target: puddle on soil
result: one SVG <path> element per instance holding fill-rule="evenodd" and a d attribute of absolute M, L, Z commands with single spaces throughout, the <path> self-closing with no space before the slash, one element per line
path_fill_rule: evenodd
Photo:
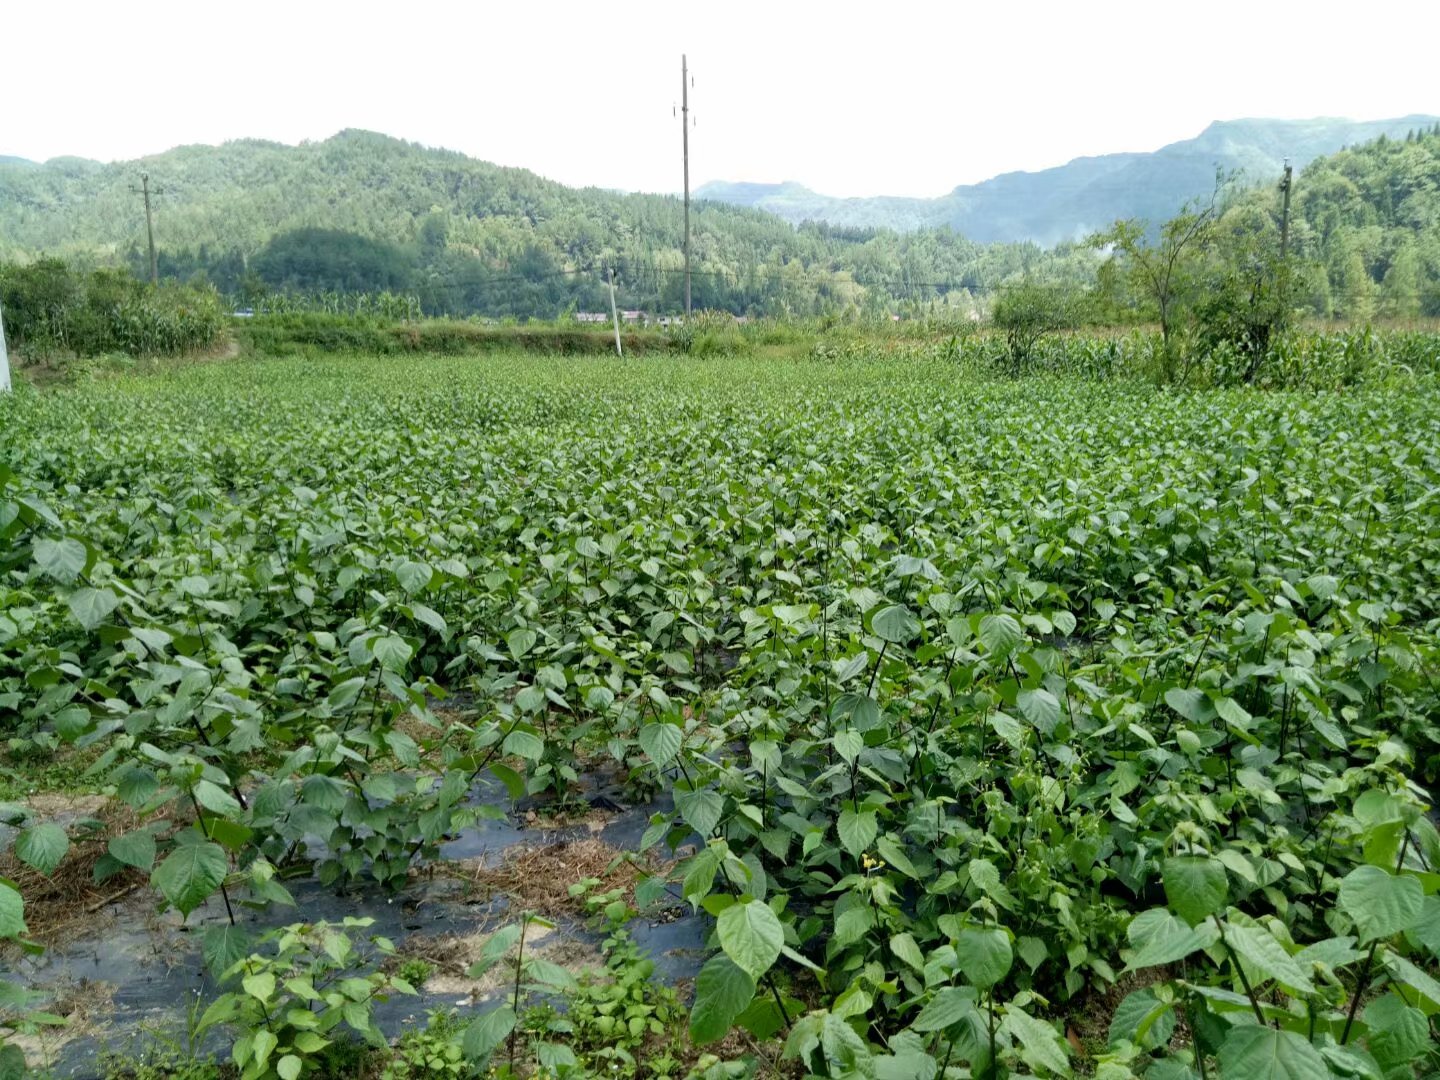
<path fill-rule="evenodd" d="M 204 930 L 227 922 L 223 902 L 216 896 L 182 922 L 176 912 L 157 913 L 154 894 L 146 887 L 95 912 L 93 931 L 34 957 L 17 957 L 1 975 L 63 1003 L 68 987 L 106 987 L 109 1000 L 91 995 L 72 1029 L 49 1033 L 32 1047 L 31 1065 L 48 1065 L 57 1077 L 100 1077 L 103 1052 L 137 1053 L 161 1040 L 184 1048 L 188 1023 L 218 992 L 200 957 Z M 426 1011 L 453 1007 L 482 1009 L 504 995 L 486 980 L 467 977 L 468 954 L 505 921 L 510 906 L 504 895 L 439 872 L 415 877 L 398 895 L 370 889 L 339 893 L 312 880 L 287 882 L 297 908 L 276 907 L 260 913 L 236 906 L 237 921 L 253 934 L 294 922 L 338 921 L 348 916 L 375 919 L 367 933 L 389 937 L 403 955 L 442 961 L 415 997 L 397 995 L 376 1007 L 376 1022 L 391 1037 L 424 1020 Z M 548 828 L 542 818 L 527 826 L 524 806 L 501 821 L 484 821 L 441 847 L 441 858 L 497 867 L 510 849 L 599 840 L 620 852 L 636 851 L 651 814 L 668 806 L 668 801 L 583 816 L 573 824 Z M 679 905 L 653 918 L 639 917 L 630 924 L 634 940 L 655 959 L 658 977 L 673 982 L 696 977 L 702 960 L 708 922 Z M 539 954 L 573 970 L 603 966 L 598 948 L 602 935 L 586 930 L 574 915 L 553 918 L 557 928 L 533 939 Z M 227 1033 L 216 1030 L 200 1046 L 224 1059 L 229 1053 Z M 503 787 L 478 784 L 473 799 L 506 804 Z"/>

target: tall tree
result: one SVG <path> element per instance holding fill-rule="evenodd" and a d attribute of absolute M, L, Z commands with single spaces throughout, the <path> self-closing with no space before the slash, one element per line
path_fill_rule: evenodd
<path fill-rule="evenodd" d="M 1191 298 L 1202 267 L 1202 257 L 1212 242 L 1219 216 L 1219 199 L 1227 181 L 1217 174 L 1215 188 L 1207 199 L 1191 201 L 1175 216 L 1155 230 L 1140 220 L 1117 221 L 1112 228 L 1091 238 L 1091 244 L 1118 254 L 1137 291 L 1152 303 L 1161 328 L 1167 377 L 1173 377 L 1176 352 L 1174 334 L 1182 305 Z"/>

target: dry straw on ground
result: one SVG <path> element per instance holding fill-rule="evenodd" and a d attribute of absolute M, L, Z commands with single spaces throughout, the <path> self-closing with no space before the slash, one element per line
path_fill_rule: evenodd
<path fill-rule="evenodd" d="M 20 861 L 11 848 L 0 854 L 0 875 L 14 882 L 25 902 L 25 918 L 31 940 L 53 947 L 93 931 L 95 916 L 104 908 L 147 884 L 148 875 L 130 868 L 97 883 L 94 878 L 95 865 L 106 855 L 108 840 L 136 826 L 134 813 L 122 803 L 100 797 L 37 796 L 25 802 L 37 820 L 56 820 L 66 824 L 71 843 L 63 859 L 48 876 Z"/>
<path fill-rule="evenodd" d="M 525 908 L 549 916 L 576 915 L 585 913 L 582 898 L 571 895 L 569 887 L 588 879 L 597 879 L 600 883 L 596 891 L 603 892 L 618 888 L 624 889 L 627 900 L 634 902 L 634 885 L 646 874 L 661 869 L 636 860 L 597 838 L 585 838 L 539 846 L 525 846 L 508 849 L 500 863 L 494 867 L 475 862 L 460 863 L 459 868 L 466 881 L 510 896 Z"/>

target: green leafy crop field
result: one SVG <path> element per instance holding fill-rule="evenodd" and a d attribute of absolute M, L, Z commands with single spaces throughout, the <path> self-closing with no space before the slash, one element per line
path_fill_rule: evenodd
<path fill-rule="evenodd" d="M 79 837 L 23 801 L 50 769 L 128 809 L 90 871 L 95 880 L 124 876 L 184 915 L 213 902 L 284 905 L 295 873 L 338 887 L 398 888 L 477 819 L 583 803 L 586 777 L 605 769 L 652 815 L 635 904 L 678 896 L 707 921 L 710 946 L 674 1038 L 720 1054 L 668 1072 L 634 1049 L 628 1075 L 907 1077 L 1092 1074 L 1111 1078 L 1397 1076 L 1439 1068 L 1440 838 L 1427 812 L 1440 769 L 1440 392 L 1431 381 L 1337 393 L 1172 390 L 1082 379 L 979 380 L 936 358 L 569 359 L 505 356 L 243 360 L 0 400 L 0 723 L 16 838 L 11 865 L 51 876 L 78 854 Z M 329 1048 L 234 1004 L 287 993 L 248 960 L 261 945 L 224 930 L 205 934 L 205 960 L 244 983 L 211 1019 L 231 1027 L 244 1076 L 310 1075 Z M 462 1014 L 464 1067 L 585 1077 L 587 1057 L 536 1037 L 515 957 L 515 991 L 492 1015 Z M 39 911 L 19 884 L 0 884 L 0 933 L 23 941 Z M 366 1017 L 301 1001 L 360 1030 Z M 10 1027 L 28 1024 L 12 992 Z"/>

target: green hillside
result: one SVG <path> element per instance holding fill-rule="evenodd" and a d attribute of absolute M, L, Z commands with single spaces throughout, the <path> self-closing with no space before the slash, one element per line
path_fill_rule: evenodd
<path fill-rule="evenodd" d="M 294 147 L 257 141 L 185 147 L 136 162 L 106 165 L 74 158 L 0 166 L 0 262 L 55 254 L 84 265 L 124 264 L 146 273 L 144 213 L 133 187 L 143 171 L 152 177 L 161 275 L 188 280 L 204 276 L 238 301 L 268 290 L 414 293 L 430 313 L 553 316 L 569 308 L 608 310 L 603 268 L 617 268 L 621 306 L 669 314 L 683 310 L 682 205 L 676 197 L 569 188 L 532 174 L 366 132 L 348 131 L 324 141 Z M 897 231 L 809 222 L 796 226 L 765 210 L 703 200 L 692 207 L 695 306 L 770 315 L 927 309 L 940 304 L 968 313 L 980 296 L 1019 280 L 1090 282 L 1098 255 L 1068 242 L 1047 250 L 1030 243 L 980 243 L 943 225 Z M 1305 301 L 1314 312 L 1348 316 L 1440 314 L 1433 292 L 1440 275 L 1440 139 L 1428 126 L 1316 159 L 1296 176 L 1293 251 L 1307 267 Z M 1240 121 L 1213 127 L 1187 151 L 1086 159 L 1066 167 L 1074 185 L 1061 191 L 1052 175 L 1015 173 L 990 182 L 992 196 L 1003 189 L 1033 217 L 1059 213 L 1097 191 L 1107 191 L 1112 219 L 1089 211 L 1097 228 L 1120 216 L 1159 219 L 1169 215 L 1142 177 L 1163 167 L 1177 186 L 1185 176 L 1215 178 L 1205 154 L 1262 162 L 1285 148 L 1313 148 L 1335 134 L 1328 122 L 1286 127 Z M 1262 182 L 1232 197 L 1278 217 L 1279 203 L 1268 175 L 1257 166 L 1245 174 Z M 994 232 L 1016 224 L 1001 208 L 986 218 Z M 805 190 L 789 184 L 784 197 L 803 204 Z M 766 202 L 757 188 L 745 188 L 735 197 Z"/>
<path fill-rule="evenodd" d="M 1318 299 L 1321 305 L 1354 319 L 1378 313 L 1395 317 L 1440 316 L 1440 122 L 1434 127 L 1399 138 L 1384 138 L 1316 161 L 1302 172 L 1295 190 L 1295 232 L 1298 254 L 1325 270 L 1321 278 L 1328 293 Z"/>
<path fill-rule="evenodd" d="M 144 269 L 144 216 L 134 185 L 145 171 L 156 186 L 155 224 L 162 274 L 187 278 L 202 272 L 224 290 L 237 294 L 260 282 L 297 288 L 405 289 L 417 292 L 432 311 L 552 315 L 571 304 L 597 310 L 609 305 L 598 268 L 614 265 L 619 272 L 622 304 L 675 312 L 683 307 L 683 216 L 679 198 L 564 187 L 521 169 L 508 168 L 366 132 L 347 131 L 321 142 L 290 146 L 258 141 L 182 147 L 139 161 L 108 165 L 62 158 L 37 166 L 0 166 L 0 260 L 52 255 L 85 262 L 123 262 Z M 1089 277 L 1093 254 L 1077 248 L 1045 253 L 1033 245 L 984 246 L 944 229 L 906 233 L 795 226 L 762 211 L 702 202 L 692 209 L 695 306 L 749 312 L 810 314 L 859 307 L 885 308 L 910 302 L 969 304 L 963 288 L 980 289 L 1031 274 L 1078 281 Z"/>
<path fill-rule="evenodd" d="M 1036 172 L 1007 173 L 933 199 L 879 197 L 842 199 L 820 195 L 799 184 L 714 183 L 702 187 L 700 195 L 728 203 L 768 210 L 792 222 L 822 220 L 851 227 L 883 227 L 901 230 L 947 226 L 979 242 L 1035 241 L 1046 245 L 1080 237 L 1119 218 L 1165 219 L 1188 199 L 1210 191 L 1218 167 L 1255 184 L 1279 175 L 1285 158 L 1300 167 L 1319 157 L 1378 137 L 1403 138 L 1409 131 L 1433 125 L 1436 117 L 1415 115 L 1395 119 L 1359 122 L 1326 118 L 1301 121 L 1246 119 L 1213 123 L 1195 138 L 1174 143 L 1151 153 L 1127 153 L 1078 158 L 1062 166 Z"/>

